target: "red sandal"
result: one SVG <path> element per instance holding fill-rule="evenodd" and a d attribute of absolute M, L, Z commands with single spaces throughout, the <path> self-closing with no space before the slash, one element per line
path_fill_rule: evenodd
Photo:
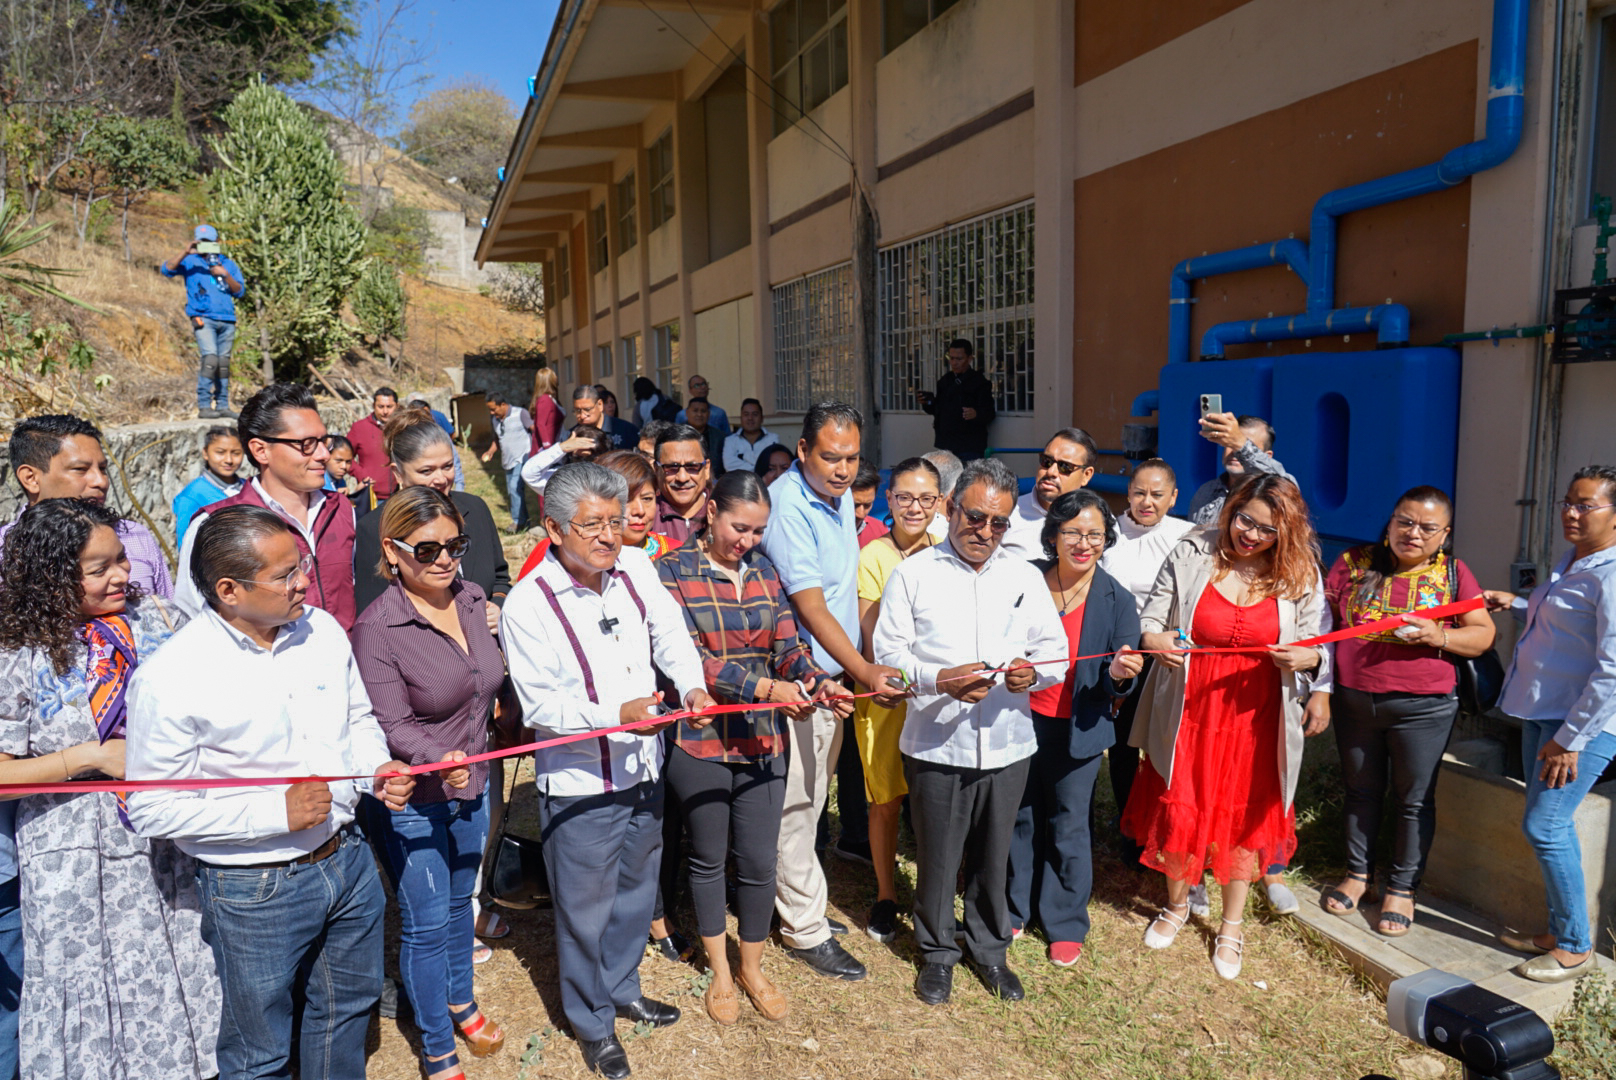
<path fill-rule="evenodd" d="M 459 1011 L 451 1007 L 449 1012 L 473 1056 L 481 1058 L 495 1054 L 503 1045 L 506 1036 L 501 1028 L 479 1012 L 478 1005 L 474 1002 Z M 475 1020 L 466 1021 L 475 1016 Z"/>

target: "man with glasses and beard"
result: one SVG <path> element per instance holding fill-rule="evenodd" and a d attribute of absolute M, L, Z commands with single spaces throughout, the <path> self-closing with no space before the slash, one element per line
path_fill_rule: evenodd
<path fill-rule="evenodd" d="M 932 1006 L 950 998 L 954 967 L 965 954 L 988 991 L 1003 1000 L 1021 1000 L 1024 988 L 1005 960 L 1012 933 L 1007 900 L 1008 860 L 1015 822 L 1037 744 L 1029 691 L 1059 684 L 1065 677 L 1069 642 L 1040 570 L 1001 548 L 1019 485 L 1005 464 L 992 458 L 968 463 L 947 499 L 948 539 L 901 562 L 888 580 L 872 637 L 875 661 L 903 671 L 913 689 L 900 742 L 917 850 L 913 929 L 923 963 L 915 985 L 918 998 Z M 954 886 L 963 863 L 965 949 L 955 940 Z M 1005 667 L 1004 674 L 978 673 Z"/>
<path fill-rule="evenodd" d="M 1098 454 L 1093 438 L 1083 429 L 1072 427 L 1057 431 L 1039 454 L 1033 489 L 1018 499 L 1010 516 L 1010 527 L 999 545 L 1003 550 L 1022 559 L 1043 558 L 1042 530 L 1049 507 L 1062 495 L 1085 486 L 1093 475 Z"/>
<path fill-rule="evenodd" d="M 699 431 L 687 424 L 677 424 L 659 437 L 656 446 L 656 460 L 661 477 L 656 510 L 656 523 L 652 530 L 667 537 L 677 545 L 682 545 L 692 533 L 700 532 L 706 526 L 709 483 L 711 472 L 706 445 Z"/>
<path fill-rule="evenodd" d="M 357 616 L 353 562 L 355 515 L 352 504 L 340 494 L 324 490 L 329 434 L 308 388 L 289 383 L 274 383 L 260 390 L 243 406 L 237 425 L 240 442 L 259 473 L 235 495 L 202 509 L 192 520 L 178 562 L 183 571 L 190 567 L 198 527 L 211 515 L 231 505 L 253 505 L 268 508 L 290 524 L 299 551 L 312 557 L 307 603 L 333 615 L 345 630 L 351 630 Z M 188 572 L 183 572 L 175 590 L 175 602 L 194 619 L 207 607 L 202 594 Z"/>
<path fill-rule="evenodd" d="M 559 468 L 546 486 L 544 514 L 550 549 L 535 571 L 514 587 L 502 611 L 502 632 L 525 723 L 540 740 L 650 720 L 665 710 L 656 687 L 659 669 L 681 696 L 672 706 L 698 710 L 711 706 L 701 661 L 679 608 L 643 552 L 622 547 L 622 531 L 629 490 L 622 475 L 590 461 Z M 663 812 L 661 723 L 538 750 L 535 761 L 544 856 L 553 892 L 562 1007 L 589 1069 L 612 1079 L 630 1076 L 630 1064 L 614 1030 L 615 1019 L 664 1027 L 680 1019 L 678 1008 L 642 996 L 638 971 L 656 899 Z"/>

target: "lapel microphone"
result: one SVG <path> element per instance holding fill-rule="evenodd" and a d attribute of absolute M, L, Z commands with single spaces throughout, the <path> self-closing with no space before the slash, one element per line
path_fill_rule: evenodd
<path fill-rule="evenodd" d="M 610 635 L 618 624 L 619 620 L 615 618 L 603 618 L 598 622 L 602 632 Z"/>

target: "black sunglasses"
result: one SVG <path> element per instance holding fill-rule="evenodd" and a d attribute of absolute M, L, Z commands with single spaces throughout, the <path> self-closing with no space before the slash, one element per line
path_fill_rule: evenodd
<path fill-rule="evenodd" d="M 428 565 L 436 562 L 440 555 L 446 551 L 452 559 L 461 559 L 469 549 L 469 537 L 461 533 L 447 542 L 427 541 L 412 545 L 401 540 L 389 538 L 394 547 L 411 554 L 419 564 Z"/>
<path fill-rule="evenodd" d="M 1056 466 L 1062 476 L 1071 476 L 1080 469 L 1086 467 L 1064 461 L 1057 460 L 1047 453 L 1041 452 L 1038 457 L 1038 461 L 1041 468 L 1046 469 Z"/>

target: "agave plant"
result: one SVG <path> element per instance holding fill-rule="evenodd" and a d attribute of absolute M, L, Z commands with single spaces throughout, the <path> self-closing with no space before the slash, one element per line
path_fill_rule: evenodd
<path fill-rule="evenodd" d="M 97 310 L 93 306 L 66 293 L 56 284 L 59 280 L 76 275 L 79 271 L 41 265 L 28 259 L 25 253 L 43 241 L 51 228 L 51 224 L 29 225 L 23 219 L 24 210 L 16 200 L 0 197 L 0 287 L 40 296 L 56 298 L 90 310 Z"/>

